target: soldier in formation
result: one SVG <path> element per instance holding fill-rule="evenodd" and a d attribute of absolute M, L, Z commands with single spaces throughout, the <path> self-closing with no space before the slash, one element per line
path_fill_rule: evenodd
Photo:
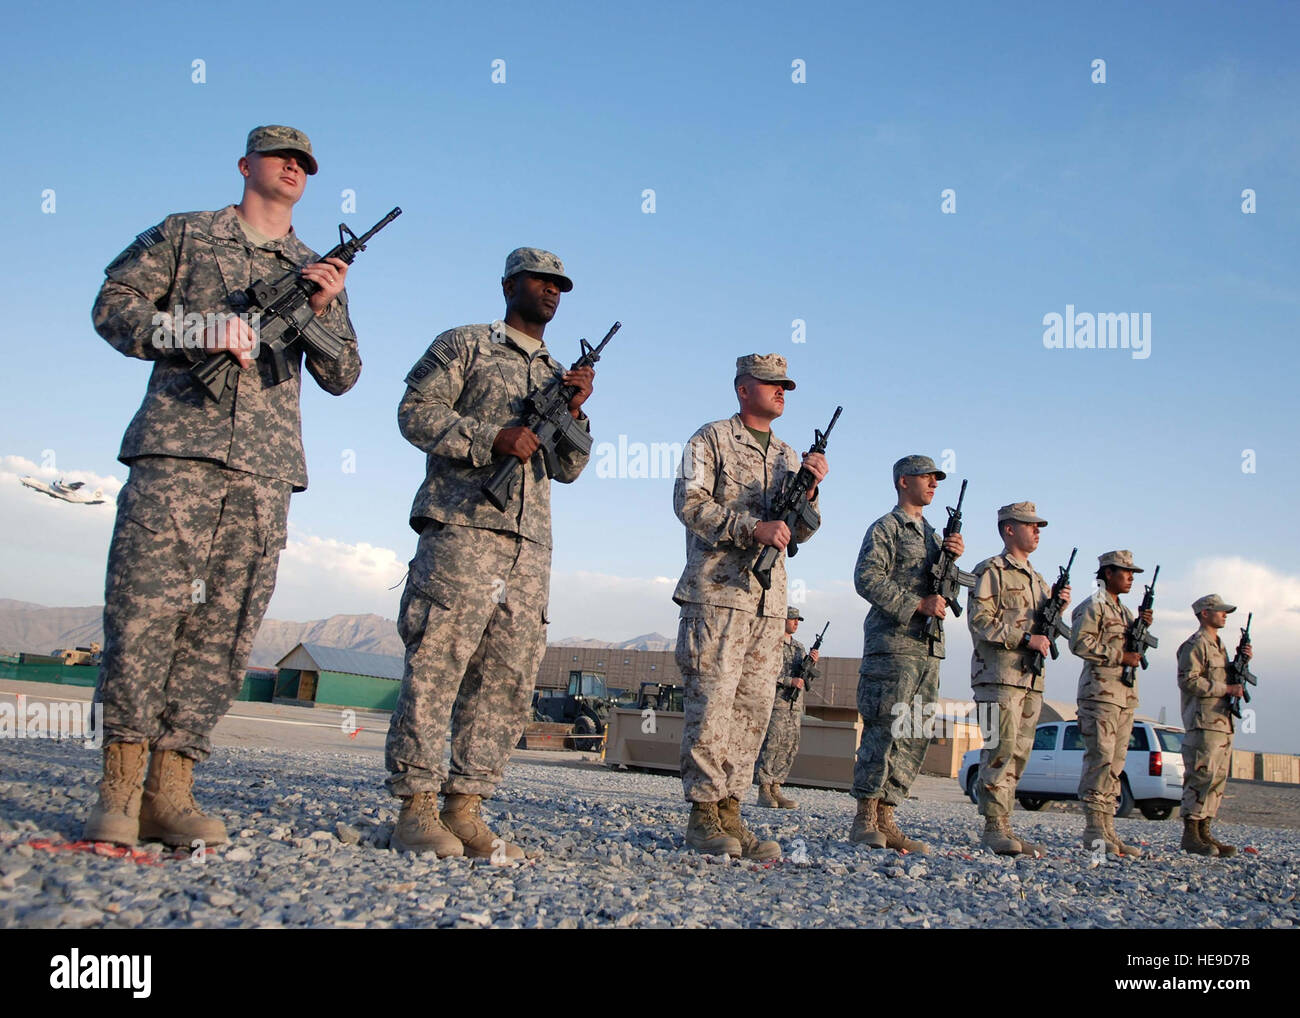
<path fill-rule="evenodd" d="M 288 379 L 277 385 L 268 365 L 257 357 L 257 336 L 251 319 L 237 316 L 244 290 L 258 279 L 272 280 L 296 270 L 320 288 L 309 300 L 318 324 L 343 342 L 337 361 L 308 352 L 305 366 L 323 389 L 338 396 L 352 387 L 362 368 L 343 290 L 348 266 L 338 258 L 322 262 L 292 231 L 292 213 L 317 165 L 308 137 L 294 128 L 272 125 L 252 129 L 238 167 L 244 186 L 240 203 L 214 211 L 172 215 L 139 235 L 109 266 L 93 310 L 95 329 L 124 355 L 154 362 L 146 394 L 123 439 L 119 458 L 131 471 L 119 498 L 107 569 L 104 617 L 105 647 L 95 699 L 103 704 L 104 764 L 99 796 L 85 824 L 84 839 L 130 846 L 142 837 L 186 847 L 225 842 L 225 826 L 202 812 L 193 796 L 193 767 L 211 753 L 210 733 L 241 689 L 253 641 L 274 588 L 279 555 L 285 545 L 290 494 L 308 486 L 300 425 L 301 344 L 290 349 Z M 212 400 L 191 375 L 191 366 L 209 356 L 234 358 L 233 392 Z"/>
<path fill-rule="evenodd" d="M 591 426 L 581 408 L 593 390 L 593 368 L 566 371 L 549 353 L 542 338 L 563 294 L 573 287 L 558 256 L 539 249 L 519 248 L 508 255 L 501 284 L 505 302 L 504 321 L 456 328 L 438 335 L 408 375 L 398 414 L 402 436 L 427 454 L 426 476 L 410 511 L 410 524 L 420 536 L 400 604 L 398 625 L 405 647 L 404 676 L 386 742 L 387 787 L 403 803 L 391 840 L 396 850 L 517 860 L 523 850 L 496 837 L 481 817 L 480 802 L 493 794 L 526 720 L 535 678 L 545 649 L 551 554 L 551 480 L 573 483 L 589 458 L 578 450 L 560 454 L 551 478 L 535 433 L 523 424 L 523 398 L 558 374 L 575 390 L 568 411 L 588 432 Z M 501 511 L 481 491 L 504 457 L 515 457 L 520 465 Z M 450 764 L 443 764 L 449 726 L 451 738 Z"/>
<path fill-rule="evenodd" d="M 755 768 L 755 781 L 759 788 L 758 805 L 763 807 L 793 809 L 798 807 L 798 802 L 784 795 L 782 789 L 798 753 L 802 713 L 800 695 L 805 689 L 803 675 L 806 659 L 815 665 L 820 656 L 819 651 L 808 652 L 795 637 L 800 621 L 805 621 L 796 607 L 789 606 L 782 649 L 782 665 L 776 680 L 776 689 L 771 716 Z"/>
<path fill-rule="evenodd" d="M 985 745 L 981 753 L 977 782 L 979 814 L 986 818 L 981 844 L 999 854 L 1042 856 L 1043 847 L 1015 834 L 1010 825 L 1016 786 L 1031 751 L 1043 697 L 1045 666 L 1031 667 L 1032 661 L 1041 661 L 1051 652 L 1047 635 L 1033 633 L 1035 618 L 1051 599 L 1051 589 L 1030 563 L 1028 556 L 1039 547 L 1040 529 L 1048 525 L 1030 501 L 1001 506 L 997 514 L 997 526 L 1004 543 L 1003 553 L 984 560 L 975 567 L 976 584 L 969 596 L 967 622 L 973 641 L 971 681 L 975 703 L 982 704 Z M 1061 592 L 1065 604 L 1069 603 L 1070 592 L 1067 586 Z"/>
<path fill-rule="evenodd" d="M 787 615 L 787 579 L 783 554 L 772 568 L 770 588 L 764 590 L 750 569 L 764 546 L 784 551 L 792 536 L 783 520 L 768 521 L 771 504 L 788 476 L 800 470 L 798 453 L 772 433 L 771 423 L 783 414 L 786 392 L 795 388 L 783 356 L 752 354 L 738 358 L 734 383 L 740 411 L 730 418 L 706 424 L 691 437 L 674 488 L 674 510 L 686 529 L 686 564 L 672 598 L 681 608 L 675 658 L 685 683 L 685 714 L 681 751 L 681 773 L 685 797 L 692 805 L 685 840 L 696 851 L 769 861 L 781 855 L 777 842 L 759 839 L 741 820 L 741 802 L 753 779 L 754 765 L 772 708 L 772 680 L 781 666 L 781 637 Z M 801 462 L 820 483 L 829 470 L 824 455 L 812 452 Z M 817 527 L 800 523 L 793 538 L 806 541 Z M 818 488 L 809 491 L 809 504 L 817 521 Z"/>
<path fill-rule="evenodd" d="M 1113 825 L 1138 696 L 1135 678 L 1131 687 L 1121 680 L 1125 668 L 1138 668 L 1141 654 L 1126 650 L 1125 636 L 1135 616 L 1118 598 L 1131 590 L 1134 574 L 1145 571 L 1135 566 L 1131 551 L 1118 549 L 1099 556 L 1098 591 L 1073 611 L 1070 650 L 1084 661 L 1078 684 L 1077 705 L 1079 728 L 1085 749 L 1078 795 L 1085 811 L 1084 848 L 1104 847 L 1109 855 L 1136 857 L 1142 854 L 1141 848 L 1123 843 Z M 1141 614 L 1148 627 L 1153 620 L 1149 609 Z"/>
<path fill-rule="evenodd" d="M 1198 598 L 1191 607 L 1201 627 L 1178 648 L 1177 658 L 1182 720 L 1185 732 L 1181 750 L 1184 763 L 1184 785 L 1181 810 L 1184 829 L 1180 848 L 1192 854 L 1226 857 L 1235 855 L 1236 847 L 1218 841 L 1210 830 L 1221 803 L 1230 768 L 1234 727 L 1228 697 L 1242 697 L 1243 685 L 1231 682 L 1227 674 L 1227 652 L 1218 635 L 1236 606 L 1224 602 L 1216 593 Z M 1247 641 L 1240 650 L 1247 661 L 1254 655 L 1252 649 Z"/>
<path fill-rule="evenodd" d="M 943 547 L 958 557 L 965 548 L 960 533 L 942 540 L 922 514 L 945 475 L 928 456 L 910 455 L 895 462 L 892 473 L 897 502 L 893 510 L 873 523 L 865 535 L 855 568 L 855 590 L 872 605 L 864 622 L 864 649 L 858 687 L 858 709 L 864 724 L 855 762 L 852 794 L 858 804 L 850 835 L 851 842 L 927 854 L 928 846 L 905 835 L 894 820 L 894 809 L 906 798 L 921 765 L 929 741 L 923 732 L 894 733 L 895 705 L 908 705 L 918 695 L 923 703 L 935 703 L 939 690 L 939 662 L 944 656 L 943 635 L 931 640 L 925 629 L 927 618 L 944 619 L 948 607 L 943 596 L 928 594 L 927 578 Z"/>

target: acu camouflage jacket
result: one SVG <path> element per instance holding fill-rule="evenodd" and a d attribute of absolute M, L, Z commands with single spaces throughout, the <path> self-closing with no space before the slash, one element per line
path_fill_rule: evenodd
<path fill-rule="evenodd" d="M 481 491 L 501 461 L 492 454 L 493 441 L 500 430 L 525 423 L 524 398 L 534 389 L 565 370 L 542 345 L 531 355 L 515 342 L 504 325 L 477 324 L 453 329 L 439 335 L 407 376 L 407 388 L 398 408 L 398 420 L 403 437 L 427 454 L 425 480 L 417 492 L 410 513 L 410 525 L 420 533 L 428 520 L 513 533 L 550 548 L 552 542 L 550 485 L 540 450 L 515 473 L 504 511 L 497 510 Z M 568 484 L 577 479 L 590 456 L 572 452 L 560 456 L 555 480 Z M 581 413 L 578 419 L 590 431 L 589 419 Z"/>
<path fill-rule="evenodd" d="M 281 385 L 272 384 L 269 365 L 262 359 L 238 374 L 234 393 L 215 403 L 192 377 L 184 346 L 185 316 L 238 312 L 243 290 L 260 278 L 274 279 L 291 270 L 320 260 L 293 232 L 260 248 L 246 238 L 233 205 L 219 211 L 176 214 L 139 235 L 109 266 L 92 313 L 96 332 L 125 355 L 155 362 L 143 402 L 126 431 L 119 454 L 121 462 L 152 455 L 213 460 L 235 470 L 286 481 L 299 492 L 308 486 L 299 407 L 302 344 L 294 344 L 288 358 L 292 377 Z M 344 292 L 317 318 L 321 325 L 345 341 L 342 355 L 334 363 L 313 353 L 306 356 L 307 368 L 323 389 L 336 395 L 346 392 L 358 380 L 361 364 Z"/>

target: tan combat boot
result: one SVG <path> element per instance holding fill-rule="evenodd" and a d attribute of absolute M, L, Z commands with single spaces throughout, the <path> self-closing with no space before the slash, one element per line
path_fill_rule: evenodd
<path fill-rule="evenodd" d="M 773 783 L 770 787 L 772 796 L 779 808 L 786 809 L 793 809 L 798 808 L 799 803 L 783 795 L 780 783 Z"/>
<path fill-rule="evenodd" d="M 693 802 L 686 834 L 686 842 L 689 847 L 707 855 L 726 855 L 736 858 L 742 857 L 742 847 L 740 841 L 726 832 L 721 825 L 717 803 L 701 802 Z"/>
<path fill-rule="evenodd" d="M 473 858 L 493 858 L 494 844 L 499 859 L 503 851 L 506 860 L 524 859 L 524 852 L 517 846 L 501 839 L 489 829 L 480 814 L 481 796 L 470 794 L 446 794 L 440 819 L 442 824 L 463 846 L 463 854 Z"/>
<path fill-rule="evenodd" d="M 439 858 L 464 856 L 464 847 L 458 838 L 450 832 L 440 819 L 437 808 L 437 795 L 433 792 L 420 792 L 403 799 L 403 805 L 391 837 L 390 846 L 394 851 L 415 853 L 434 852 Z"/>
<path fill-rule="evenodd" d="M 115 742 L 103 747 L 103 776 L 98 786 L 99 798 L 88 816 L 82 835 L 83 840 L 109 842 L 129 847 L 136 846 L 139 837 L 141 804 L 145 774 L 148 760 L 148 746 L 144 743 Z"/>
<path fill-rule="evenodd" d="M 1211 831 L 1212 818 L 1207 816 L 1199 821 L 1199 831 L 1204 842 L 1213 846 L 1217 851 L 1219 857 L 1225 858 L 1234 856 L 1237 851 L 1236 847 L 1218 841 L 1213 835 Z"/>
<path fill-rule="evenodd" d="M 906 837 L 898 827 L 893 816 L 894 807 L 880 800 L 877 809 L 876 825 L 879 831 L 886 838 L 886 846 L 899 851 L 923 854 L 930 854 L 928 844 Z"/>
<path fill-rule="evenodd" d="M 1119 848 L 1111 839 L 1105 824 L 1105 815 L 1103 811 L 1089 808 L 1085 808 L 1085 827 L 1081 837 L 1083 848 L 1093 852 L 1097 847 L 1097 842 L 1102 842 L 1107 854 L 1117 856 L 1121 855 Z"/>
<path fill-rule="evenodd" d="M 985 818 L 986 822 L 985 829 L 981 837 L 981 845 L 997 854 L 1012 856 L 1022 854 L 1022 843 L 1012 836 L 1008 820 L 1005 816 L 994 816 L 990 815 Z"/>
<path fill-rule="evenodd" d="M 1115 828 L 1113 815 L 1106 813 L 1102 814 L 1108 839 L 1113 842 L 1121 855 L 1136 858 L 1142 856 L 1143 852 L 1140 847 L 1124 843 L 1120 838 Z"/>
<path fill-rule="evenodd" d="M 880 832 L 877 826 L 877 807 L 880 801 L 876 799 L 860 799 L 858 803 L 857 812 L 854 819 L 849 840 L 854 843 L 865 844 L 873 848 L 886 848 L 886 836 Z"/>
<path fill-rule="evenodd" d="M 152 754 L 140 812 L 140 835 L 142 839 L 159 840 L 174 847 L 193 847 L 194 841 L 202 841 L 206 847 L 227 842 L 227 832 L 222 822 L 203 813 L 193 797 L 193 760 L 176 751 L 155 749 Z"/>
<path fill-rule="evenodd" d="M 717 811 L 720 826 L 725 833 L 739 842 L 742 857 L 755 859 L 764 862 L 774 861 L 781 857 L 781 847 L 775 840 L 759 840 L 744 823 L 741 816 L 739 799 L 729 796 L 717 804 Z"/>
<path fill-rule="evenodd" d="M 1005 833 L 1021 843 L 1021 854 L 1027 855 L 1033 858 L 1043 858 L 1046 854 L 1046 850 L 1044 846 L 1038 843 L 1033 842 L 1014 832 L 1010 825 L 1010 817 L 1005 817 L 1006 827 Z"/>
<path fill-rule="evenodd" d="M 772 791 L 774 786 L 767 784 L 760 784 L 757 805 L 766 808 L 778 808 L 779 804 Z"/>
<path fill-rule="evenodd" d="M 1212 857 L 1218 855 L 1218 850 L 1214 845 L 1204 840 L 1201 831 L 1201 820 L 1183 816 L 1183 825 L 1184 829 L 1180 846 L 1181 850 L 1193 854 Z"/>

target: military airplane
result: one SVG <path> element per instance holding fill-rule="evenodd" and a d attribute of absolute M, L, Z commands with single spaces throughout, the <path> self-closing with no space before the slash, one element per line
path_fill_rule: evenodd
<path fill-rule="evenodd" d="M 103 490 L 98 488 L 90 495 L 82 493 L 84 482 L 79 481 L 65 483 L 61 478 L 49 485 L 31 476 L 20 477 L 21 484 L 50 497 L 76 504 L 94 505 L 104 503 Z"/>

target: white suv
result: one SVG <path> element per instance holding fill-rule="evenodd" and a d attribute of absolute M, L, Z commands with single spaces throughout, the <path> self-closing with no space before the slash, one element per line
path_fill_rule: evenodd
<path fill-rule="evenodd" d="M 1136 806 L 1148 820 L 1166 820 L 1180 803 L 1184 773 L 1181 748 L 1184 733 L 1181 729 L 1145 720 L 1135 720 L 1130 739 L 1116 816 L 1127 817 Z M 1044 722 L 1038 725 L 1032 749 L 1016 791 L 1017 800 L 1026 810 L 1038 810 L 1049 800 L 1078 799 L 1077 791 L 1082 769 L 1084 743 L 1076 720 Z M 964 754 L 957 780 L 972 801 L 977 801 L 976 787 L 980 750 L 973 750 Z"/>

